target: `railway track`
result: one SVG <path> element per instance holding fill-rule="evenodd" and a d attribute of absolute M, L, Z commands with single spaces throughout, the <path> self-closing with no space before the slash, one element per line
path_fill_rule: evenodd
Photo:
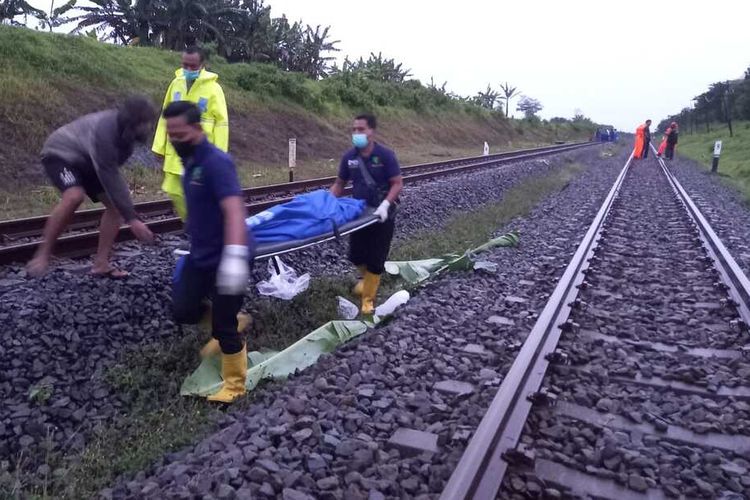
<path fill-rule="evenodd" d="M 505 152 L 487 156 L 455 159 L 442 162 L 415 165 L 402 168 L 404 179 L 407 183 L 484 168 L 492 167 L 506 163 L 569 151 L 596 144 L 587 142 L 550 146 Z M 12 220 L 0 221 L 0 265 L 26 261 L 33 256 L 46 221 L 46 215 Z M 91 254 L 96 248 L 98 233 L 95 229 L 102 214 L 103 209 L 90 209 L 76 212 L 68 232 L 59 238 L 56 247 L 56 256 L 77 257 Z M 260 212 L 276 204 L 288 201 L 296 194 L 314 189 L 330 186 L 335 177 L 326 177 L 289 183 L 250 188 L 243 190 L 250 215 Z M 173 233 L 182 230 L 182 221 L 174 215 L 170 200 L 159 200 L 136 204 L 137 212 L 155 234 Z M 115 241 L 121 242 L 135 239 L 127 226 L 122 226 Z"/>
<path fill-rule="evenodd" d="M 441 495 L 443 499 L 533 498 L 750 498 L 750 368 L 747 326 L 750 322 L 750 282 L 675 177 L 661 160 L 633 161 L 631 157 L 625 165 L 511 367 Z"/>

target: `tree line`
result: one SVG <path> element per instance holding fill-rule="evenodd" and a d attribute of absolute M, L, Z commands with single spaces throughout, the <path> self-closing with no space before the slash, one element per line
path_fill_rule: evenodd
<path fill-rule="evenodd" d="M 124 45 L 150 46 L 179 51 L 190 45 L 202 45 L 231 62 L 256 62 L 273 64 L 284 70 L 302 73 L 312 78 L 321 78 L 329 72 L 338 41 L 331 38 L 330 27 L 304 25 L 301 21 L 292 22 L 284 16 L 275 18 L 271 16 L 271 8 L 261 0 L 91 0 L 85 5 L 73 0 L 52 1 L 49 13 L 39 10 L 22 0 L 4 0 L 0 6 L 0 22 L 28 25 L 28 18 L 38 19 L 41 27 L 48 28 L 71 25 L 73 34 L 81 34 Z"/>
<path fill-rule="evenodd" d="M 693 98 L 693 105 L 684 108 L 678 113 L 670 116 L 659 123 L 658 130 L 663 131 L 673 121 L 678 122 L 684 132 L 691 133 L 702 130 L 710 132 L 711 128 L 711 123 L 722 122 L 728 125 L 731 137 L 733 133 L 732 124 L 734 120 L 750 120 L 750 66 L 745 72 L 743 78 L 712 83 L 706 91 Z"/>
<path fill-rule="evenodd" d="M 543 109 L 542 104 L 536 99 L 520 94 L 520 90 L 507 82 L 499 84 L 499 90 L 493 89 L 491 85 L 487 86 L 486 90 L 479 92 L 470 100 L 481 107 L 488 109 L 498 109 L 502 112 L 504 103 L 504 115 L 509 118 L 509 113 L 510 103 L 512 99 L 520 96 L 516 110 L 522 112 L 527 120 L 536 117 L 537 113 Z"/>
<path fill-rule="evenodd" d="M 262 0 L 90 0 L 88 5 L 79 5 L 77 0 L 64 0 L 56 6 L 53 0 L 49 13 L 36 9 L 24 0 L 3 0 L 0 4 L 0 21 L 18 25 L 28 25 L 28 18 L 39 20 L 41 28 L 51 28 L 72 24 L 72 34 L 82 34 L 118 44 L 149 46 L 178 51 L 189 45 L 200 45 L 230 62 L 248 62 L 272 64 L 285 71 L 301 73 L 315 80 L 333 75 L 356 73 L 374 80 L 403 84 L 411 74 L 403 65 L 383 56 L 372 54 L 368 60 L 344 61 L 342 67 L 337 66 L 331 54 L 338 52 L 338 40 L 331 39 L 330 26 L 309 26 L 300 21 L 292 22 L 285 16 L 271 17 L 271 7 Z"/>
<path fill-rule="evenodd" d="M 427 104 L 441 105 L 445 103 L 474 106 L 495 111 L 509 118 L 510 102 L 519 97 L 516 109 L 531 120 L 544 108 L 538 100 L 520 94 L 518 88 L 506 82 L 496 90 L 490 86 L 473 96 L 461 96 L 446 90 L 447 82 L 439 86 L 433 81 L 426 85 L 411 78 L 411 71 L 400 63 L 379 53 L 371 53 L 368 59 L 346 60 L 339 66 L 332 55 L 339 50 L 328 26 L 309 26 L 300 21 L 292 22 L 285 16 L 271 17 L 271 7 L 262 0 L 91 0 L 84 5 L 75 0 L 52 0 L 49 12 L 36 9 L 24 0 L 3 0 L 0 4 L 0 23 L 28 25 L 30 19 L 38 20 L 40 28 L 49 30 L 62 26 L 72 26 L 72 33 L 88 36 L 118 44 L 149 46 L 178 51 L 189 45 L 199 45 L 231 62 L 267 63 L 287 72 L 298 73 L 313 79 L 334 79 L 329 88 L 336 88 L 343 92 L 369 92 L 372 102 L 385 102 L 392 94 L 380 88 L 371 88 L 366 82 L 378 82 L 399 87 L 408 94 L 408 107 L 418 108 Z M 351 95 L 350 101 L 356 102 L 357 96 Z"/>

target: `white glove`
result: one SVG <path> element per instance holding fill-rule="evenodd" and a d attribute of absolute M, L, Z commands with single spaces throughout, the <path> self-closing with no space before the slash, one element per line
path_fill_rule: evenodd
<path fill-rule="evenodd" d="M 217 273 L 216 284 L 219 294 L 224 295 L 239 295 L 243 294 L 246 288 L 249 276 L 248 255 L 248 248 L 243 245 L 225 245 L 223 249 L 222 256 Z"/>
<path fill-rule="evenodd" d="M 391 203 L 387 200 L 383 200 L 376 210 L 375 210 L 373 214 L 379 217 L 381 223 L 385 222 L 388 218 L 388 211 Z"/>

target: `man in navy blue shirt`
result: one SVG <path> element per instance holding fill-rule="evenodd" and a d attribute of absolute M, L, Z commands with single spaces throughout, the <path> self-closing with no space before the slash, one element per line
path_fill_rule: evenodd
<path fill-rule="evenodd" d="M 403 180 L 398 161 L 394 152 L 375 141 L 376 119 L 372 114 L 361 114 L 354 119 L 352 130 L 352 143 L 354 148 L 345 153 L 341 161 L 337 178 L 329 191 L 338 198 L 342 195 L 347 182 L 351 181 L 353 185 L 353 198 L 364 199 L 381 221 L 353 233 L 350 240 L 349 260 L 361 271 L 362 278 L 353 291 L 362 298 L 361 311 L 365 315 L 374 313 L 376 295 L 393 236 L 395 219 L 395 206 L 403 186 Z"/>
<path fill-rule="evenodd" d="M 191 251 L 182 268 L 173 290 L 173 312 L 177 323 L 197 324 L 208 310 L 204 300 L 210 296 L 212 303 L 211 320 L 213 337 L 217 340 L 222 354 L 222 376 L 224 383 L 221 391 L 207 398 L 211 401 L 230 403 L 245 392 L 247 365 L 246 345 L 242 336 L 238 334 L 238 313 L 241 308 L 249 274 L 250 238 L 245 222 L 246 214 L 242 193 L 232 158 L 209 142 L 201 126 L 201 111 L 196 105 L 186 101 L 177 101 L 168 105 L 163 113 L 169 138 L 184 167 L 183 186 L 187 209 L 187 231 L 189 235 Z"/>

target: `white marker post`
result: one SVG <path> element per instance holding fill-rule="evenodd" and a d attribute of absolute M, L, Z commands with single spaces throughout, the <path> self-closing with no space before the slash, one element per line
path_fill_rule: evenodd
<path fill-rule="evenodd" d="M 712 166 L 711 171 L 714 173 L 716 173 L 718 169 L 719 160 L 721 152 L 722 146 L 722 141 L 719 140 L 715 142 L 714 147 Z"/>
<path fill-rule="evenodd" d="M 294 169 L 296 166 L 296 138 L 289 138 L 289 157 L 288 161 L 289 175 L 289 183 L 294 182 Z"/>
<path fill-rule="evenodd" d="M 488 156 L 489 154 L 489 146 L 487 142 L 485 140 L 483 148 L 483 156 Z"/>

